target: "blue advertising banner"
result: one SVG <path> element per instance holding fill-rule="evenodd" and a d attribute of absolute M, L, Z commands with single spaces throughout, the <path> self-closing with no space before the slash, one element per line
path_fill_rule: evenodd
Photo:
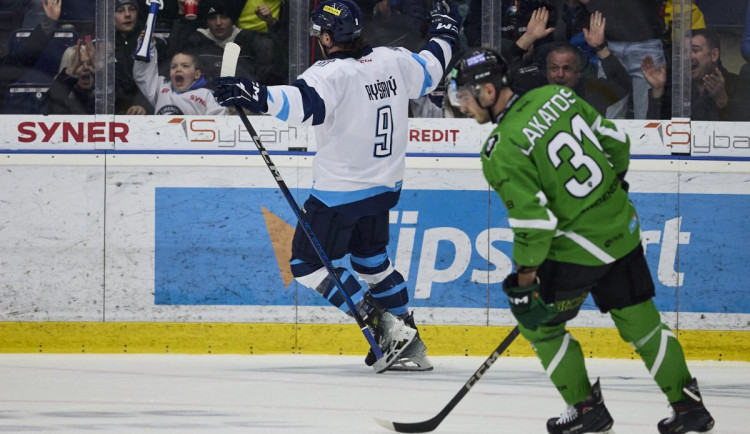
<path fill-rule="evenodd" d="M 166 305 L 327 305 L 316 293 L 293 282 L 288 267 L 291 237 L 296 220 L 281 192 L 273 188 L 157 188 L 155 196 L 155 303 Z M 501 289 L 501 281 L 511 270 L 512 235 L 504 208 L 495 193 L 489 191 L 403 190 L 400 205 L 391 212 L 391 242 L 389 253 L 396 266 L 408 280 L 412 307 L 474 308 L 508 308 L 506 299 Z M 750 237 L 750 230 L 741 217 L 748 214 L 747 195 L 693 194 L 640 193 L 632 193 L 631 197 L 639 211 L 647 257 L 657 288 L 656 305 L 662 311 L 725 313 L 750 312 L 750 280 L 744 270 L 750 256 L 746 242 Z M 310 190 L 294 190 L 301 205 Z M 583 309 L 597 309 L 589 299 Z"/>

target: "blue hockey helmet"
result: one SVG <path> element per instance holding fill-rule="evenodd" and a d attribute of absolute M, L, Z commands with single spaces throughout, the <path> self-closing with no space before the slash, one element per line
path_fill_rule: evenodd
<path fill-rule="evenodd" d="M 320 37 L 323 31 L 330 31 L 333 39 L 335 43 L 344 43 L 357 38 L 361 35 L 364 23 L 363 14 L 360 8 L 353 2 L 349 0 L 332 0 L 322 2 L 311 12 L 311 27 L 310 32 L 312 36 Z"/>

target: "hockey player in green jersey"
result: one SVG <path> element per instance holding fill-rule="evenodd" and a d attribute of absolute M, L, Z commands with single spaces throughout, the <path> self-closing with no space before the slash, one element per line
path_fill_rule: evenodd
<path fill-rule="evenodd" d="M 598 380 L 591 386 L 580 345 L 566 329 L 566 322 L 575 317 L 589 292 L 601 312 L 609 312 L 622 339 L 633 346 L 672 406 L 673 416 L 658 422 L 659 433 L 707 432 L 713 427 L 713 419 L 703 404 L 697 383 L 688 370 L 682 348 L 673 332 L 663 323 L 652 301 L 655 289 L 640 240 L 640 225 L 636 211 L 628 196 L 625 176 L 629 163 L 629 137 L 611 122 L 605 119 L 567 87 L 555 85 L 543 86 L 520 96 L 512 92 L 507 64 L 498 53 L 487 49 L 476 49 L 463 56 L 451 72 L 452 79 L 448 91 L 453 105 L 480 122 L 489 116 L 497 125 L 485 143 L 481 153 L 483 172 L 489 184 L 500 196 L 507 210 L 509 224 L 514 233 L 513 256 L 515 271 L 505 279 L 503 286 L 522 335 L 530 342 L 548 375 L 568 406 L 560 417 L 548 419 L 547 431 L 554 434 L 608 432 L 614 422 L 605 406 Z"/>

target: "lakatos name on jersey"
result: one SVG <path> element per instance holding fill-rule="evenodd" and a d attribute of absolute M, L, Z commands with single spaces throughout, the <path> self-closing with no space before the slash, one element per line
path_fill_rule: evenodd
<path fill-rule="evenodd" d="M 545 132 L 550 129 L 552 124 L 561 117 L 561 114 L 571 108 L 572 104 L 576 102 L 573 92 L 567 88 L 560 88 L 557 94 L 554 95 L 537 110 L 537 112 L 522 130 L 533 148 L 537 139 L 542 138 Z"/>
<path fill-rule="evenodd" d="M 365 87 L 367 93 L 370 100 L 378 100 L 391 97 L 392 95 L 396 96 L 397 86 L 396 80 L 392 77 L 389 77 L 389 79 L 383 82 L 379 80 L 372 84 L 366 84 Z"/>

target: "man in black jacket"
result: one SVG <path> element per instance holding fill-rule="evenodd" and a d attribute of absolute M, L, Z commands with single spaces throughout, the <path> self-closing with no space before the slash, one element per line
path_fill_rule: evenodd
<path fill-rule="evenodd" d="M 179 19 L 175 20 L 170 33 L 167 48 L 169 57 L 178 52 L 192 52 L 198 55 L 202 69 L 209 83 L 219 76 L 224 48 L 228 42 L 237 43 L 241 48 L 236 74 L 269 84 L 287 84 L 286 51 L 277 52 L 274 47 L 283 46 L 288 30 L 279 24 L 270 29 L 268 33 L 264 34 L 250 30 L 242 30 L 235 26 L 230 9 L 224 0 L 210 0 L 206 10 L 206 28 L 199 28 L 199 20 L 188 20 L 184 18 L 184 2 L 179 0 Z"/>
<path fill-rule="evenodd" d="M 736 74 L 730 72 L 722 65 L 720 41 L 715 33 L 707 29 L 697 29 L 692 31 L 691 46 L 691 83 L 690 118 L 694 120 L 709 121 L 750 121 L 750 107 L 747 101 L 750 94 L 750 83 L 742 79 Z M 648 115 L 648 119 L 671 119 L 671 96 L 664 90 L 668 85 L 668 77 L 663 63 L 657 67 L 653 59 L 646 55 L 642 62 L 643 73 L 650 86 Z"/>
<path fill-rule="evenodd" d="M 585 55 L 576 46 L 564 41 L 553 42 L 537 47 L 542 53 L 539 57 L 545 59 L 546 78 L 538 72 L 529 74 L 517 73 L 514 79 L 514 90 L 519 93 L 546 84 L 564 85 L 572 89 L 581 97 L 609 119 L 625 118 L 627 110 L 627 97 L 632 91 L 632 79 L 624 67 L 609 49 L 605 38 L 606 20 L 601 13 L 596 12 L 590 15 L 588 28 L 582 29 L 587 44 L 594 49 L 604 72 L 605 77 L 588 76 L 583 72 L 586 61 Z M 548 25 L 549 13 L 544 6 L 536 10 L 526 26 L 526 30 L 511 49 L 512 55 L 517 58 L 527 55 L 535 46 L 535 42 L 544 38 L 555 30 Z M 516 64 L 524 63 L 515 59 Z"/>
<path fill-rule="evenodd" d="M 691 49 L 691 76 L 692 80 L 691 101 L 691 120 L 709 120 L 732 121 L 748 120 L 747 103 L 737 99 L 740 82 L 738 75 L 727 71 L 721 63 L 721 51 L 719 38 L 715 33 L 707 29 L 697 29 L 692 32 Z"/>

